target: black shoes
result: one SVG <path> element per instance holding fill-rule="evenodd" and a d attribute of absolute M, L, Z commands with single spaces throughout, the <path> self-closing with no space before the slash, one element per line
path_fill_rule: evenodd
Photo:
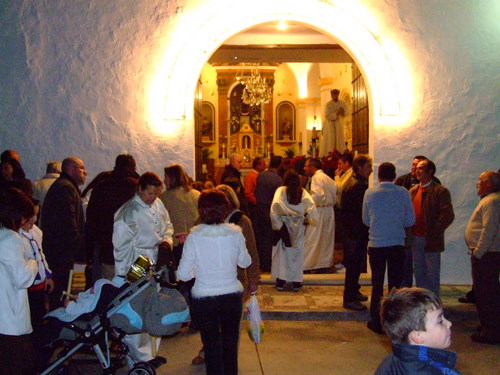
<path fill-rule="evenodd" d="M 165 357 L 159 356 L 157 356 L 152 359 L 146 362 L 150 365 L 155 369 L 156 369 L 163 365 L 167 363 L 167 359 Z"/>
<path fill-rule="evenodd" d="M 360 301 L 355 300 L 355 301 L 348 302 L 344 302 L 342 306 L 346 309 L 357 311 L 362 311 L 367 310 L 367 307 L 359 302 Z"/>
<path fill-rule="evenodd" d="M 368 297 L 360 292 L 358 290 L 358 292 L 355 297 L 356 300 L 362 302 L 368 301 Z"/>
<path fill-rule="evenodd" d="M 494 339 L 484 336 L 480 333 L 475 333 L 471 335 L 471 340 L 478 343 L 488 344 L 499 345 L 500 343 L 500 339 Z"/>
<path fill-rule="evenodd" d="M 302 287 L 302 283 L 300 282 L 293 282 L 292 285 L 292 290 L 295 292 L 299 292 Z"/>
<path fill-rule="evenodd" d="M 282 280 L 278 278 L 276 280 L 275 286 L 278 291 L 283 291 L 285 286 L 286 281 L 284 280 Z"/>
<path fill-rule="evenodd" d="M 384 331 L 380 323 L 379 323 L 372 320 L 367 322 L 367 328 L 374 332 L 375 333 L 380 334 L 384 334 Z"/>

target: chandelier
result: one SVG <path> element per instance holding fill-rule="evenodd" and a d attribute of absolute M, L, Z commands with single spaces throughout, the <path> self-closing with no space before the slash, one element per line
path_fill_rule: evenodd
<path fill-rule="evenodd" d="M 256 106 L 270 102 L 272 98 L 272 87 L 268 84 L 266 79 L 261 76 L 257 68 L 252 68 L 249 72 L 245 72 L 241 74 L 237 74 L 236 80 L 244 86 L 243 92 L 241 98 L 244 103 L 251 106 Z"/>

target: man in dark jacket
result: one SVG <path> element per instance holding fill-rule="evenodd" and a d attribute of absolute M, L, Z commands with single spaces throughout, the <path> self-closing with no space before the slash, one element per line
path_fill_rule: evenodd
<path fill-rule="evenodd" d="M 363 264 L 366 260 L 368 237 L 368 228 L 363 224 L 362 217 L 362 212 L 363 200 L 365 192 L 368 188 L 368 178 L 373 171 L 372 164 L 372 159 L 367 155 L 358 154 L 353 161 L 353 173 L 344 186 L 341 204 L 342 228 L 344 239 L 344 264 L 346 268 L 345 284 L 343 300 L 343 307 L 349 309 L 359 311 L 365 310 L 367 307 L 359 302 L 366 301 L 367 297 L 360 293 L 358 283 Z"/>
<path fill-rule="evenodd" d="M 84 216 L 79 186 L 83 185 L 87 174 L 84 163 L 76 157 L 67 157 L 62 164 L 62 172 L 60 176 L 51 186 L 47 193 L 42 210 L 42 215 L 44 219 L 42 223 L 43 237 L 43 248 L 53 273 L 55 288 L 50 298 L 50 310 L 62 306 L 60 299 L 61 292 L 66 289 L 71 269 L 75 260 L 83 260 L 82 245 L 84 222 Z"/>
<path fill-rule="evenodd" d="M 137 184 L 139 176 L 136 171 L 136 163 L 132 155 L 126 154 L 121 154 L 116 159 L 114 168 L 109 175 L 105 177 L 95 185 L 92 191 L 88 205 L 85 229 L 87 256 L 88 263 L 92 265 L 92 276 L 90 284 L 101 278 L 105 278 L 111 280 L 114 276 L 114 260 L 112 239 L 114 220 L 114 215 L 117 209 L 134 196 L 137 188 Z"/>

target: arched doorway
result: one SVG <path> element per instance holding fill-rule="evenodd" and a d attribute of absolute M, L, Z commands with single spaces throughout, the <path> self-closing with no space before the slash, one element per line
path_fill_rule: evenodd
<path fill-rule="evenodd" d="M 267 2 L 258 0 L 249 7 L 240 3 L 222 0 L 208 0 L 199 4 L 175 24 L 176 32 L 172 33 L 172 42 L 168 47 L 154 77 L 155 95 L 159 93 L 162 103 L 161 110 L 155 109 L 151 111 L 150 123 L 166 128 L 182 127 L 194 129 L 193 96 L 198 79 L 192 72 L 200 72 L 208 59 L 230 36 L 262 23 L 277 20 L 286 20 L 303 23 L 338 41 L 342 47 L 355 61 L 366 80 L 370 111 L 369 125 L 370 131 L 379 124 L 383 124 L 390 119 L 391 124 L 405 120 L 403 110 L 412 106 L 402 102 L 406 97 L 403 92 L 412 90 L 399 84 L 401 76 L 404 72 L 397 70 L 391 63 L 391 57 L 398 49 L 388 49 L 380 35 L 367 24 L 355 17 L 347 10 L 325 2 L 313 0 Z M 193 34 L 190 26 L 193 21 L 203 25 Z M 225 12 L 215 12 L 223 6 Z M 194 164 L 187 170 L 194 171 Z M 157 99 L 150 105 L 158 105 Z M 194 145 L 194 133 L 192 139 Z"/>

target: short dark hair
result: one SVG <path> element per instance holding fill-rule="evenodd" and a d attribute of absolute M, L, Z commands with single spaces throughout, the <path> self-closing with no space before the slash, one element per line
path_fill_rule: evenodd
<path fill-rule="evenodd" d="M 190 191 L 187 175 L 183 168 L 178 164 L 174 164 L 164 168 L 164 176 L 169 178 L 169 182 L 168 191 L 182 186 L 186 191 Z"/>
<path fill-rule="evenodd" d="M 310 158 L 306 161 L 308 161 L 309 165 L 314 167 L 314 168 L 319 170 L 320 169 L 322 168 L 322 164 L 320 160 L 316 158 Z"/>
<path fill-rule="evenodd" d="M 34 205 L 30 197 L 19 189 L 11 187 L 11 188 L 0 190 L 0 226 L 17 232 L 21 226 L 23 219 L 29 219 L 35 214 Z"/>
<path fill-rule="evenodd" d="M 395 165 L 389 162 L 383 162 L 385 163 L 381 163 L 378 169 L 378 177 L 380 180 L 393 181 L 396 177 L 396 170 Z"/>
<path fill-rule="evenodd" d="M 421 161 L 424 160 L 428 160 L 428 158 L 426 156 L 422 155 L 417 155 L 412 159 L 416 159 Z"/>
<path fill-rule="evenodd" d="M 252 168 L 255 169 L 260 163 L 262 159 L 261 157 L 257 157 L 253 160 L 252 164 Z"/>
<path fill-rule="evenodd" d="M 161 179 L 156 173 L 152 172 L 145 172 L 144 174 L 140 176 L 138 183 L 138 188 L 140 188 L 140 190 L 145 190 L 149 186 L 162 186 L 162 181 Z"/>
<path fill-rule="evenodd" d="M 229 201 L 225 194 L 221 190 L 215 189 L 207 189 L 202 191 L 199 197 L 198 204 L 198 209 L 202 222 L 208 225 L 219 224 L 223 223 L 228 213 L 230 208 Z"/>
<path fill-rule="evenodd" d="M 420 288 L 403 288 L 401 289 L 393 289 L 386 298 L 383 299 L 381 303 L 380 315 L 383 327 L 386 333 L 393 343 L 405 344 L 409 344 L 409 334 L 413 331 L 425 331 L 426 317 L 429 310 L 442 308 L 442 303 L 441 299 L 429 290 Z"/>
<path fill-rule="evenodd" d="M 344 152 L 340 157 L 340 161 L 341 159 L 344 163 L 347 162 L 352 166 L 353 162 L 353 157 L 352 153 L 348 152 Z"/>
<path fill-rule="evenodd" d="M 283 159 L 281 156 L 277 155 L 273 155 L 270 160 L 270 162 L 269 167 L 275 169 L 279 168 L 281 166 Z"/>
<path fill-rule="evenodd" d="M 341 92 L 337 89 L 333 89 L 329 92 L 332 94 L 337 94 L 335 93 L 339 94 Z"/>
<path fill-rule="evenodd" d="M 116 157 L 115 162 L 115 169 L 123 169 L 127 168 L 132 170 L 135 171 L 136 169 L 136 162 L 133 156 L 129 154 L 121 154 Z"/>
<path fill-rule="evenodd" d="M 426 170 L 429 171 L 433 171 L 431 172 L 430 173 L 433 178 L 436 172 L 436 166 L 434 162 L 432 160 L 428 159 L 425 159 L 421 161 L 423 162 L 424 160 L 427 164 L 426 165 Z"/>
<path fill-rule="evenodd" d="M 357 173 L 359 169 L 364 167 L 367 164 L 372 162 L 372 158 L 368 155 L 364 154 L 358 154 L 353 160 L 352 167 L 354 172 Z"/>
<path fill-rule="evenodd" d="M 1 162 L 6 161 L 12 159 L 14 159 L 17 154 L 18 156 L 18 154 L 15 150 L 7 149 L 3 151 L 0 156 L 0 160 Z"/>

